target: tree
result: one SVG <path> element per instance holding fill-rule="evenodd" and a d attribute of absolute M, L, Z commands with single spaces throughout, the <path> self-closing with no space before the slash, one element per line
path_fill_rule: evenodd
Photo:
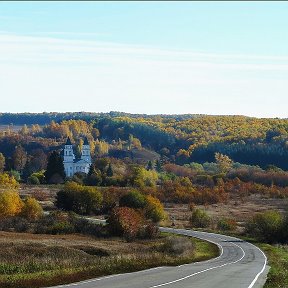
<path fill-rule="evenodd" d="M 200 228 L 204 228 L 208 227 L 211 221 L 211 219 L 209 215 L 203 210 L 199 209 L 195 209 L 194 211 L 193 209 L 192 215 L 190 219 L 190 223 L 191 223 L 193 227 Z"/>
<path fill-rule="evenodd" d="M 124 236 L 127 241 L 131 241 L 137 237 L 140 233 L 142 229 L 144 222 L 144 220 L 140 213 L 133 209 L 128 207 L 115 207 L 111 212 L 107 221 L 107 225 L 109 230 L 112 235 L 120 236 Z"/>
<path fill-rule="evenodd" d="M 155 164 L 155 168 L 158 173 L 161 173 L 163 170 L 161 162 L 159 159 L 157 159 Z"/>
<path fill-rule="evenodd" d="M 92 164 L 89 169 L 89 171 L 87 177 L 84 182 L 85 182 L 86 185 L 93 186 L 97 186 L 101 185 L 102 181 L 102 174 L 100 170 L 95 168 L 96 167 Z"/>
<path fill-rule="evenodd" d="M 217 152 L 216 154 L 215 152 L 215 157 L 216 163 L 218 166 L 219 170 L 221 173 L 225 173 L 228 172 L 229 169 L 231 169 L 233 162 L 227 155 L 223 155 L 223 154 Z"/>
<path fill-rule="evenodd" d="M 56 206 L 67 211 L 73 211 L 78 214 L 87 215 L 94 213 L 96 213 L 100 210 L 103 200 L 102 194 L 95 188 L 93 187 L 82 186 L 74 182 L 66 182 L 64 189 L 58 192 L 56 198 Z"/>
<path fill-rule="evenodd" d="M 113 172 L 112 166 L 110 162 L 106 173 L 108 177 L 112 177 L 114 173 Z"/>
<path fill-rule="evenodd" d="M 21 145 L 17 146 L 16 146 L 15 150 L 12 156 L 13 164 L 15 170 L 22 172 L 26 164 L 27 160 L 27 154 L 26 152 Z"/>
<path fill-rule="evenodd" d="M 19 184 L 15 178 L 11 175 L 11 176 L 7 173 L 3 173 L 5 174 L 0 174 L 0 187 L 2 188 L 6 188 L 17 189 L 19 186 Z"/>
<path fill-rule="evenodd" d="M 43 214 L 43 210 L 41 206 L 35 198 L 31 197 L 27 197 L 24 201 L 24 205 L 22 208 L 20 215 L 21 216 L 29 220 L 36 220 L 40 218 Z"/>
<path fill-rule="evenodd" d="M 5 158 L 3 154 L 1 152 L 0 154 L 0 172 L 1 174 L 4 170 L 5 166 Z"/>
<path fill-rule="evenodd" d="M 143 167 L 133 167 L 132 175 L 132 179 L 134 186 L 142 188 L 146 186 L 151 187 L 155 187 L 158 179 L 158 175 L 156 171 L 148 171 Z"/>
<path fill-rule="evenodd" d="M 24 135 L 24 136 L 28 134 L 29 132 L 29 130 L 26 124 L 24 124 L 24 125 L 19 132 L 20 132 L 20 134 Z"/>
<path fill-rule="evenodd" d="M 145 213 L 146 217 L 150 219 L 154 222 L 158 222 L 164 219 L 165 219 L 166 214 L 165 213 L 164 208 L 161 202 L 156 198 L 150 195 L 149 194 L 146 198 L 145 209 Z"/>
<path fill-rule="evenodd" d="M 58 183 L 62 183 L 64 180 L 66 176 L 65 174 L 63 160 L 59 153 L 57 151 L 53 151 L 50 155 L 48 160 L 47 169 L 45 173 L 46 182 L 51 184 L 53 183 L 57 184 Z"/>
<path fill-rule="evenodd" d="M 140 208 L 144 208 L 146 204 L 146 200 L 144 195 L 142 195 L 139 191 L 135 190 L 134 190 L 125 195 L 120 198 L 119 202 L 119 206 L 126 207 L 134 208 L 136 209 Z"/>
<path fill-rule="evenodd" d="M 147 168 L 146 168 L 148 171 L 153 170 L 153 164 L 151 160 L 149 160 L 147 166 Z"/>
<path fill-rule="evenodd" d="M 3 218 L 7 217 L 12 216 L 18 215 L 21 211 L 24 204 L 23 203 L 18 193 L 18 192 L 10 190 L 3 192 L 0 193 L 0 217 Z"/>

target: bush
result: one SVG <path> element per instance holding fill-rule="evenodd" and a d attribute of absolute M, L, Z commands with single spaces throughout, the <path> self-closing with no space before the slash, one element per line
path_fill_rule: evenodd
<path fill-rule="evenodd" d="M 51 226 L 47 229 L 46 233 L 51 234 L 67 234 L 74 233 L 75 231 L 74 226 L 70 223 L 68 221 L 64 221 L 62 222 L 58 222 Z"/>
<path fill-rule="evenodd" d="M 29 220 L 36 220 L 40 218 L 43 214 L 43 210 L 41 206 L 35 198 L 31 197 L 27 197 L 24 202 L 24 205 L 21 211 L 20 215 L 25 218 Z"/>
<path fill-rule="evenodd" d="M 124 207 L 128 207 L 137 209 L 140 208 L 144 208 L 146 204 L 146 200 L 144 195 L 142 195 L 139 191 L 135 190 L 134 190 L 125 195 L 120 198 L 119 202 L 119 206 Z"/>
<path fill-rule="evenodd" d="M 46 215 L 40 218 L 37 222 L 37 224 L 35 228 L 35 233 L 48 234 L 62 234 L 73 233 L 75 229 L 73 223 L 71 223 L 71 217 L 68 215 L 62 212 L 55 212 L 48 215 Z"/>
<path fill-rule="evenodd" d="M 40 184 L 40 180 L 34 175 L 32 175 L 28 177 L 27 182 L 28 184 L 39 185 Z"/>
<path fill-rule="evenodd" d="M 188 252 L 192 253 L 193 252 L 194 253 L 195 248 L 194 244 L 190 239 L 183 237 L 172 236 L 166 238 L 164 243 L 161 247 L 160 245 L 160 251 L 168 254 L 181 255 Z"/>
<path fill-rule="evenodd" d="M 222 218 L 223 219 L 219 219 L 217 224 L 217 228 L 222 231 L 232 231 L 236 229 L 237 225 L 236 221 L 232 219 Z"/>
<path fill-rule="evenodd" d="M 45 182 L 45 177 L 44 172 L 46 171 L 42 170 L 41 171 L 35 172 L 32 174 L 30 175 L 34 177 L 35 177 L 39 180 L 40 184 L 44 184 Z"/>
<path fill-rule="evenodd" d="M 165 214 L 163 205 L 161 203 L 158 199 L 150 195 L 149 194 L 146 198 L 145 213 L 146 217 L 152 220 L 152 221 L 156 223 L 164 219 L 165 219 L 166 214 Z"/>
<path fill-rule="evenodd" d="M 64 189 L 58 192 L 56 198 L 56 205 L 57 207 L 67 211 L 73 211 L 78 214 L 85 215 L 89 214 L 96 213 L 100 210 L 103 199 L 102 194 L 94 187 L 82 186 L 74 182 L 67 182 Z"/>
<path fill-rule="evenodd" d="M 283 242 L 285 241 L 283 234 L 287 229 L 284 224 L 284 218 L 279 211 L 267 211 L 266 212 L 257 214 L 249 221 L 247 222 L 246 227 L 246 232 L 260 240 L 268 243 Z"/>
<path fill-rule="evenodd" d="M 10 231 L 12 230 L 18 232 L 24 232 L 28 231 L 29 227 L 29 223 L 26 219 L 19 217 L 11 217 L 3 219 L 0 222 L 0 230 L 3 231 Z"/>
<path fill-rule="evenodd" d="M 158 235 L 159 237 L 159 230 L 158 226 L 157 226 L 153 223 L 148 223 L 143 227 L 143 231 L 141 237 L 142 238 L 149 239 L 153 239 L 157 237 Z"/>
<path fill-rule="evenodd" d="M 192 213 L 192 215 L 190 219 L 190 223 L 191 223 L 193 227 L 200 228 L 204 228 L 208 227 L 211 221 L 211 219 L 207 213 L 203 210 L 199 209 L 195 209 Z"/>
<path fill-rule="evenodd" d="M 92 222 L 86 219 L 80 218 L 73 218 L 72 222 L 74 226 L 75 232 L 78 233 L 96 236 L 99 237 L 103 237 L 107 236 L 107 231 L 106 227 Z"/>
<path fill-rule="evenodd" d="M 108 218 L 107 223 L 108 228 L 109 232 L 113 235 L 120 236 L 124 236 L 124 237 L 127 241 L 131 241 L 141 234 L 141 230 L 143 226 L 144 222 L 144 219 L 139 212 L 131 208 L 127 207 L 115 207 L 111 212 L 111 213 Z"/>

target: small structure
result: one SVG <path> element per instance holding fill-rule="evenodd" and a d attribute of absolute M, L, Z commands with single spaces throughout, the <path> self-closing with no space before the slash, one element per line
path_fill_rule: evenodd
<path fill-rule="evenodd" d="M 63 151 L 63 161 L 65 172 L 67 177 L 72 177 L 76 172 L 80 172 L 88 174 L 91 163 L 92 165 L 90 146 L 87 138 L 85 137 L 82 150 L 81 153 L 81 158 L 77 159 L 76 158 L 73 150 L 73 146 L 69 137 L 68 137 L 65 145 Z"/>

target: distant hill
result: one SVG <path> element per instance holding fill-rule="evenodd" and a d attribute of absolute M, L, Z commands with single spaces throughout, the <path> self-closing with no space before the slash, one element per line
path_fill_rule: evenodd
<path fill-rule="evenodd" d="M 107 113 L 73 112 L 69 113 L 23 113 L 19 114 L 7 113 L 0 114 L 0 125 L 27 125 L 38 124 L 42 126 L 47 125 L 39 132 L 30 134 L 32 140 L 39 143 L 40 139 L 52 139 L 49 141 L 63 141 L 67 136 L 77 132 L 76 139 L 80 135 L 90 135 L 91 140 L 98 138 L 109 143 L 120 140 L 129 142 L 130 134 L 140 140 L 143 147 L 155 152 L 171 161 L 181 165 L 193 162 L 213 162 L 215 153 L 219 152 L 230 157 L 233 161 L 251 165 L 258 165 L 265 169 L 270 164 L 288 170 L 288 119 L 281 119 L 257 118 L 242 116 L 219 116 L 186 114 L 182 115 L 160 115 L 132 114 L 114 111 Z M 86 125 L 70 123 L 65 120 L 84 120 Z M 126 157 L 123 151 L 120 157 Z M 5 150 L 10 145 L 5 145 Z M 74 126 L 78 127 L 75 131 Z"/>

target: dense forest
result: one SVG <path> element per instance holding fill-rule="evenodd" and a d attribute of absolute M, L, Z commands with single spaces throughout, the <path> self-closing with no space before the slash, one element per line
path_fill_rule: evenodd
<path fill-rule="evenodd" d="M 28 152 L 40 148 L 49 151 L 59 147 L 69 135 L 79 145 L 80 138 L 86 136 L 91 141 L 93 150 L 99 151 L 98 156 L 102 156 L 106 153 L 116 157 L 132 155 L 126 152 L 134 145 L 136 148 L 140 146 L 150 151 L 154 151 L 167 161 L 181 165 L 196 162 L 200 163 L 213 162 L 215 153 L 218 152 L 228 156 L 235 162 L 251 165 L 258 165 L 264 169 L 272 165 L 288 170 L 288 119 L 264 119 L 240 116 L 177 115 L 140 115 L 117 112 L 103 113 L 92 113 L 80 112 L 78 113 L 48 113 L 34 114 L 30 113 L 16 114 L 4 113 L 0 114 L 0 124 L 2 128 L 0 143 L 0 150 L 7 158 L 12 157 L 15 146 L 21 144 Z M 23 127 L 16 133 L 12 127 L 17 125 Z"/>

